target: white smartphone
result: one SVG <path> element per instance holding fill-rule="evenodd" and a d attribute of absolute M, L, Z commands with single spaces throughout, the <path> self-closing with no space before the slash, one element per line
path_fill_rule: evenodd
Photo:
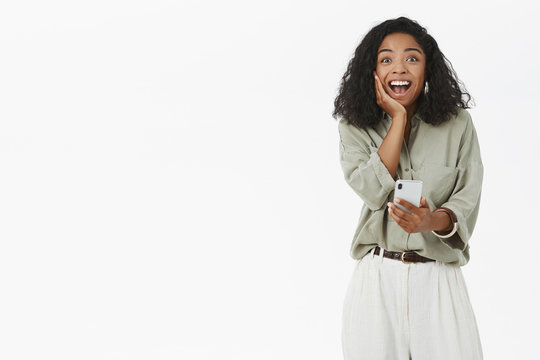
<path fill-rule="evenodd" d="M 418 207 L 420 206 L 421 197 L 422 193 L 422 188 L 423 182 L 420 180 L 404 180 L 400 179 L 396 181 L 394 194 L 394 198 L 401 198 Z M 412 213 L 407 209 L 401 205 L 394 202 L 394 204 L 400 208 L 408 213 Z"/>

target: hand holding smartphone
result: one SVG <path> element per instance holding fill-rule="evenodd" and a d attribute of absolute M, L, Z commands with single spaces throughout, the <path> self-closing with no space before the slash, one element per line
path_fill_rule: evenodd
<path fill-rule="evenodd" d="M 423 182 L 420 180 L 400 180 L 402 179 L 396 181 L 395 189 L 394 194 L 394 199 L 399 198 L 403 199 L 419 208 L 421 199 Z M 408 213 L 412 213 L 407 209 L 401 205 L 394 202 L 395 205 Z"/>

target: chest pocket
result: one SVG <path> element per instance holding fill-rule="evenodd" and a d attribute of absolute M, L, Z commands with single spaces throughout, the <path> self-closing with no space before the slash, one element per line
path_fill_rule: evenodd
<path fill-rule="evenodd" d="M 449 197 L 452 193 L 457 180 L 459 169 L 455 167 L 449 167 L 435 163 L 425 162 L 417 173 L 419 179 L 423 181 L 423 187 L 422 192 L 425 197 L 431 200 L 437 208 L 447 201 Z"/>

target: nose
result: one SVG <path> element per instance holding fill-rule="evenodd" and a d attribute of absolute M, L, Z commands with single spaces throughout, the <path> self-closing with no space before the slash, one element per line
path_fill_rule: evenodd
<path fill-rule="evenodd" d="M 406 72 L 406 68 L 402 62 L 396 62 L 394 68 L 393 66 L 392 72 L 395 73 L 402 74 Z"/>

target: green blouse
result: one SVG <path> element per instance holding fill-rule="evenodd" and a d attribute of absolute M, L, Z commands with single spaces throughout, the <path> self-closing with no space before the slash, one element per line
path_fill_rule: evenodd
<path fill-rule="evenodd" d="M 339 148 L 340 160 L 346 181 L 363 202 L 361 213 L 349 253 L 353 259 L 360 259 L 372 248 L 378 245 L 387 250 L 394 251 L 414 251 L 423 256 L 443 262 L 463 266 L 469 262 L 469 241 L 476 223 L 480 204 L 483 175 L 483 167 L 477 134 L 468 110 L 459 108 L 457 116 L 438 126 L 427 124 L 416 113 L 411 119 L 411 128 L 408 144 L 403 141 L 397 173 L 399 179 L 418 179 L 423 181 L 422 195 L 426 198 L 431 210 L 441 206 L 449 208 L 456 214 L 458 222 L 457 232 L 450 238 L 439 238 L 430 231 L 414 233 L 408 233 L 400 227 L 388 213 L 387 203 L 393 201 L 395 181 L 381 160 L 377 152 L 391 125 L 391 117 L 383 112 L 382 121 L 373 127 L 366 129 L 360 129 L 342 119 L 338 123 L 340 141 Z"/>

